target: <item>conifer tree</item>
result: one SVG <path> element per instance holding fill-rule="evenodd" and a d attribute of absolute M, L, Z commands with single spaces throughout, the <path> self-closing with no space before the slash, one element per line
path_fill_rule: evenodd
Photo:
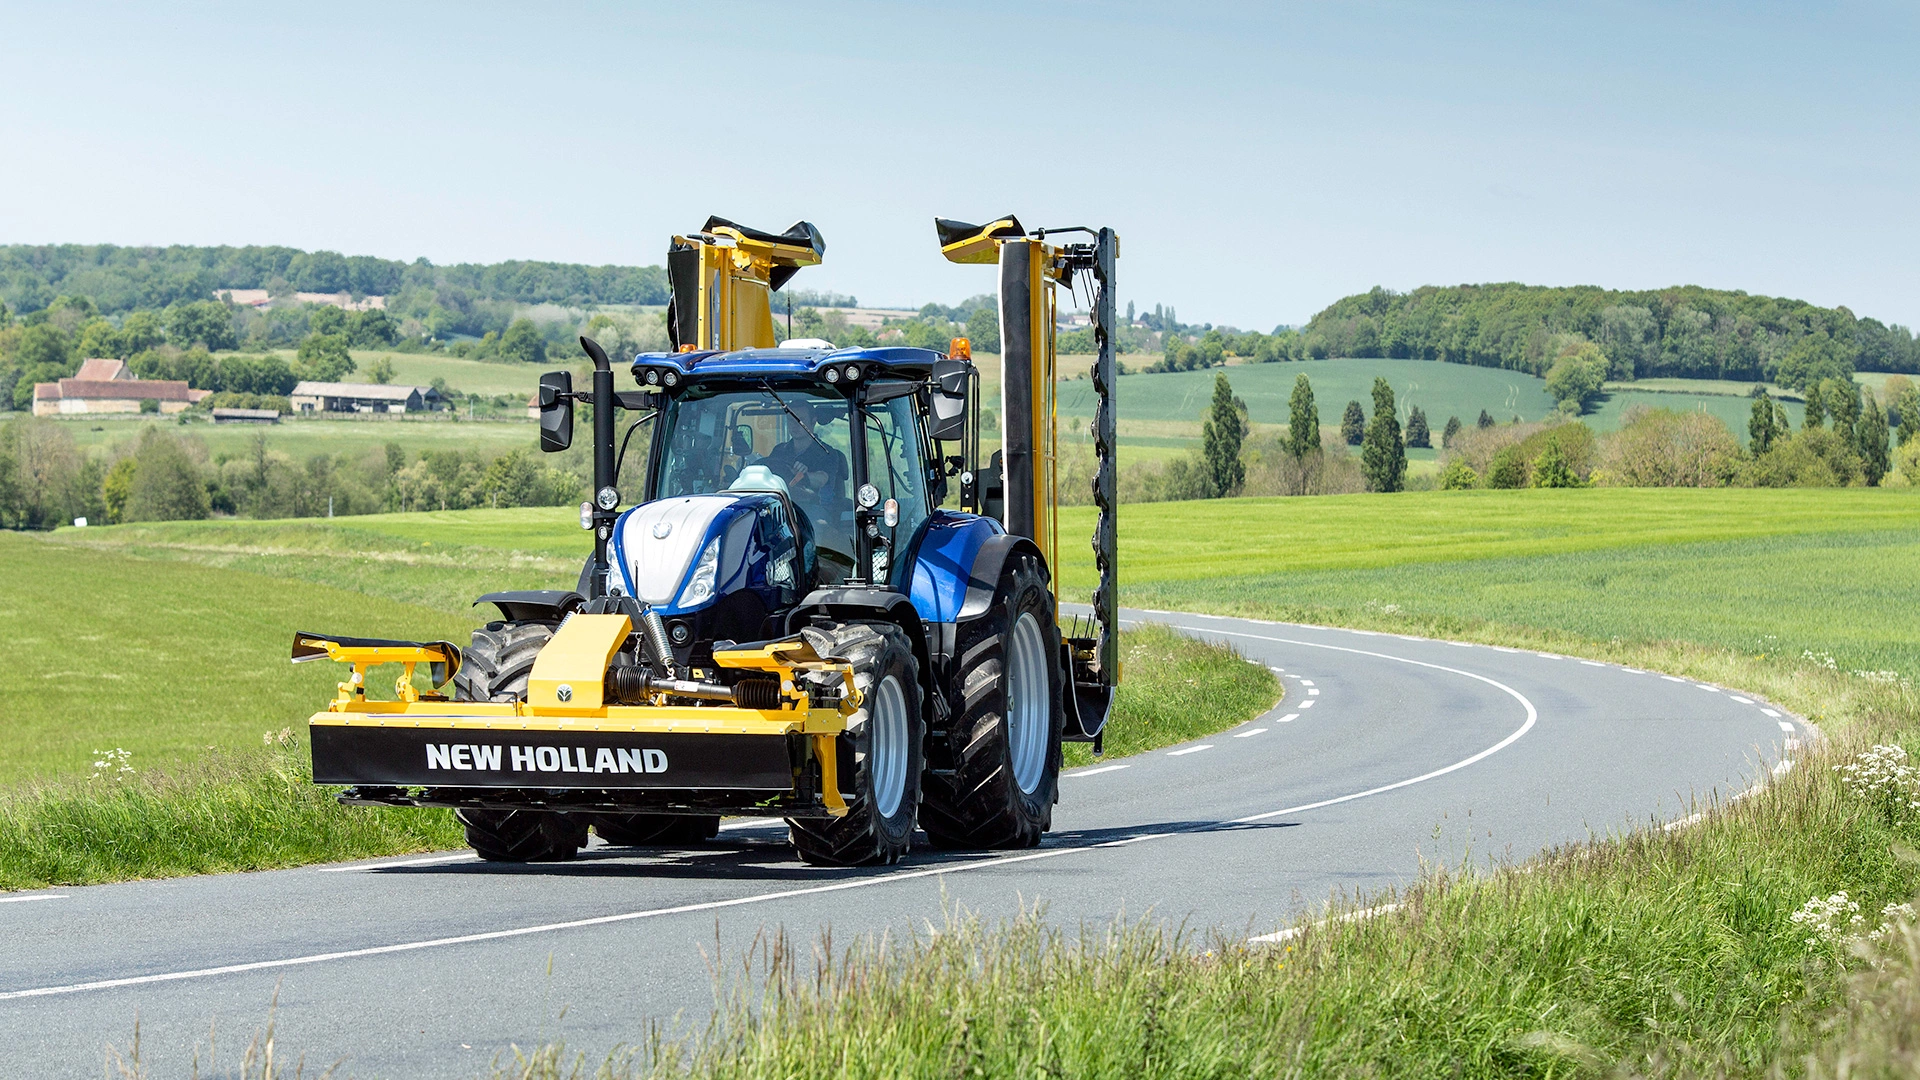
<path fill-rule="evenodd" d="M 1407 463 L 1391 385 L 1382 377 L 1376 377 L 1372 391 L 1375 412 L 1365 426 L 1363 440 L 1362 467 L 1371 490 L 1378 492 L 1397 492 L 1403 490 Z"/>
<path fill-rule="evenodd" d="M 1431 448 L 1431 435 L 1427 419 L 1423 411 L 1417 406 L 1411 407 L 1406 430 L 1406 443 L 1407 447 L 1424 448 Z"/>
<path fill-rule="evenodd" d="M 1310 382 L 1306 374 L 1300 374 L 1296 378 L 1290 401 L 1288 452 L 1297 459 L 1303 459 L 1310 454 L 1322 452 L 1322 445 L 1319 416 Z"/>
<path fill-rule="evenodd" d="M 1347 403 L 1342 417 L 1341 430 L 1343 439 L 1347 445 L 1358 445 L 1363 441 L 1366 425 L 1366 416 L 1359 401 L 1353 400 Z"/>
<path fill-rule="evenodd" d="M 1463 425 L 1457 416 L 1450 416 L 1442 434 L 1442 447 L 1447 448 L 1451 447 L 1453 440 L 1462 429 Z"/>
<path fill-rule="evenodd" d="M 1877 486 L 1890 469 L 1889 440 L 1889 427 L 1884 413 L 1874 395 L 1868 394 L 1866 399 L 1864 411 L 1855 425 L 1854 432 L 1862 463 L 1862 471 L 1869 486 Z"/>
<path fill-rule="evenodd" d="M 1243 434 L 1241 413 L 1237 407 L 1227 376 L 1222 373 L 1216 375 L 1214 392 L 1207 419 L 1203 425 L 1202 456 L 1213 491 L 1213 497 L 1224 497 L 1237 493 L 1244 483 L 1245 471 L 1240 455 Z"/>
<path fill-rule="evenodd" d="M 1484 409 L 1480 412 L 1477 422 L 1478 429 L 1486 429 L 1494 427 L 1496 422 L 1489 412 Z"/>
<path fill-rule="evenodd" d="M 1754 400 L 1749 424 L 1750 450 L 1756 456 L 1767 451 L 1779 433 L 1774 427 L 1775 415 L 1773 398 L 1762 389 L 1760 393 Z"/>

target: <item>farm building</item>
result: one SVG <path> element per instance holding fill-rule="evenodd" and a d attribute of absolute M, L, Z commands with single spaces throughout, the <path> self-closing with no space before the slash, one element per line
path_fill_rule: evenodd
<path fill-rule="evenodd" d="M 144 402 L 152 401 L 159 412 L 169 415 L 183 411 L 206 396 L 209 391 L 191 389 L 185 381 L 136 379 L 123 361 L 106 358 L 90 358 L 85 360 L 74 377 L 34 385 L 33 412 L 39 416 L 109 413 L 139 413 Z"/>
<path fill-rule="evenodd" d="M 403 413 L 435 410 L 446 406 L 445 398 L 432 387 L 379 384 L 335 383 L 304 381 L 297 384 L 290 397 L 290 405 L 295 412 L 388 413 Z"/>

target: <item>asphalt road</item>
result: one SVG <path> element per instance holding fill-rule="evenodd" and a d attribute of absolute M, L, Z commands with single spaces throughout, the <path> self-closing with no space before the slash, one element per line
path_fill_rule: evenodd
<path fill-rule="evenodd" d="M 1048 917 L 1066 923 L 1148 916 L 1236 934 L 1265 935 L 1319 910 L 1334 895 L 1356 896 L 1413 879 L 1424 861 L 1520 860 L 1554 844 L 1685 817 L 1694 798 L 1727 797 L 1763 780 L 1813 733 L 1777 707 L 1731 690 L 1574 658 L 1353 631 L 1175 614 L 1131 612 L 1230 644 L 1282 673 L 1287 696 L 1272 713 L 1213 737 L 1067 773 L 1053 831 L 1039 849 L 984 857 L 920 853 L 896 868 L 843 871 L 806 868 L 791 858 L 778 822 L 732 822 L 708 848 L 635 854 L 596 846 L 571 864 L 497 867 L 461 854 L 0 896 L 0 1077 L 100 1077 L 108 1045 L 128 1046 L 137 1017 L 148 1076 L 183 1076 L 216 1029 L 224 1065 L 264 1022 L 277 989 L 277 1051 L 362 1077 L 476 1076 L 501 1048 L 561 1039 L 594 1055 L 644 1037 L 649 1020 L 700 1024 L 713 1001 L 713 958 L 729 971 L 762 932 L 778 927 L 807 947 L 830 928 L 836 941 L 883 930 L 922 933 L 952 905 L 996 919 L 1044 902 Z"/>

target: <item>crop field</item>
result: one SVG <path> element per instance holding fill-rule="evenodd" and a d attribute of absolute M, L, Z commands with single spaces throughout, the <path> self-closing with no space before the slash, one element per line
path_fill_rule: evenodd
<path fill-rule="evenodd" d="M 1327 622 L 1425 620 L 1441 629 L 1490 623 L 1558 631 L 1589 639 L 1639 641 L 1685 640 L 1758 654 L 1830 657 L 1839 670 L 1920 672 L 1920 497 L 1903 490 L 1848 489 L 1790 490 L 1584 489 L 1580 490 L 1436 492 L 1130 505 L 1122 509 L 1120 537 L 1123 599 L 1129 604 Z M 1062 511 L 1062 572 L 1076 597 L 1092 587 L 1091 559 L 1076 538 L 1092 528 L 1089 509 Z"/>

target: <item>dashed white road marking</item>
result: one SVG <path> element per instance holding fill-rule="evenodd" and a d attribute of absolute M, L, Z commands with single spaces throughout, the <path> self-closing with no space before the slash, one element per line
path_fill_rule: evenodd
<path fill-rule="evenodd" d="M 1108 773 L 1128 768 L 1129 764 L 1123 763 L 1083 769 L 1062 774 L 1064 778 L 1082 777 Z"/>
<path fill-rule="evenodd" d="M 1258 728 L 1253 728 L 1243 732 L 1237 733 L 1232 737 L 1239 738 L 1244 738 L 1256 736 L 1266 732 L 1270 729 L 1263 727 Z"/>
<path fill-rule="evenodd" d="M 1318 696 L 1321 692 L 1318 688 L 1308 689 L 1309 696 Z"/>
<path fill-rule="evenodd" d="M 1719 688 L 1705 684 L 1695 684 L 1698 688 L 1708 692 L 1717 693 L 1721 692 Z"/>
<path fill-rule="evenodd" d="M 1269 670 L 1277 674 L 1285 674 L 1285 669 L 1280 667 L 1270 666 Z"/>
<path fill-rule="evenodd" d="M 1783 741 L 1783 746 L 1786 751 L 1791 751 L 1799 749 L 1801 745 L 1800 740 L 1796 738 L 1789 737 Z"/>
<path fill-rule="evenodd" d="M 1310 708 L 1315 704 L 1317 699 L 1310 697 L 1309 698 L 1298 703 L 1297 708 L 1304 709 Z"/>
<path fill-rule="evenodd" d="M 1495 651 L 1510 654 L 1519 654 L 1525 650 L 1496 646 L 1487 646 Z"/>
<path fill-rule="evenodd" d="M 1213 748 L 1213 744 L 1203 744 L 1169 752 L 1165 756 L 1173 757 L 1184 756 Z"/>
<path fill-rule="evenodd" d="M 0 895 L 0 903 L 11 903 L 55 900 L 68 898 L 68 894 L 37 894 L 33 895 L 6 897 Z"/>
<path fill-rule="evenodd" d="M 1679 683 L 1683 683 L 1687 681 L 1682 678 L 1669 675 L 1662 675 L 1659 677 L 1664 680 Z"/>
<path fill-rule="evenodd" d="M 1778 725 L 1782 731 L 1792 734 L 1795 730 L 1792 723 L 1783 720 L 1778 722 Z"/>
<path fill-rule="evenodd" d="M 1300 684 L 1305 687 L 1311 687 L 1315 685 L 1312 680 L 1302 679 Z"/>
<path fill-rule="evenodd" d="M 1648 674 L 1645 670 L 1622 666 L 1620 670 L 1627 673 L 1638 674 Z"/>
<path fill-rule="evenodd" d="M 1467 648 L 1472 648 L 1475 646 L 1471 643 L 1450 641 L 1447 641 L 1446 644 L 1454 647 Z"/>
<path fill-rule="evenodd" d="M 1754 704 L 1752 700 L 1741 696 L 1729 694 L 1731 700 L 1741 704 L 1749 705 Z"/>
<path fill-rule="evenodd" d="M 1299 718 L 1300 713 L 1294 712 L 1279 718 L 1277 722 L 1282 723 L 1287 723 Z"/>
<path fill-rule="evenodd" d="M 1765 708 L 1760 709 L 1763 713 L 1771 718 L 1779 719 L 1781 715 L 1779 712 Z"/>
<path fill-rule="evenodd" d="M 1607 665 L 1603 663 L 1589 660 L 1581 660 L 1580 662 L 1583 666 L 1606 667 Z"/>
<path fill-rule="evenodd" d="M 1567 658 L 1559 655 L 1543 652 L 1539 652 L 1534 654 L 1541 658 L 1557 660 Z"/>
<path fill-rule="evenodd" d="M 1299 681 L 1303 678 L 1296 674 L 1285 674 L 1283 677 Z"/>

